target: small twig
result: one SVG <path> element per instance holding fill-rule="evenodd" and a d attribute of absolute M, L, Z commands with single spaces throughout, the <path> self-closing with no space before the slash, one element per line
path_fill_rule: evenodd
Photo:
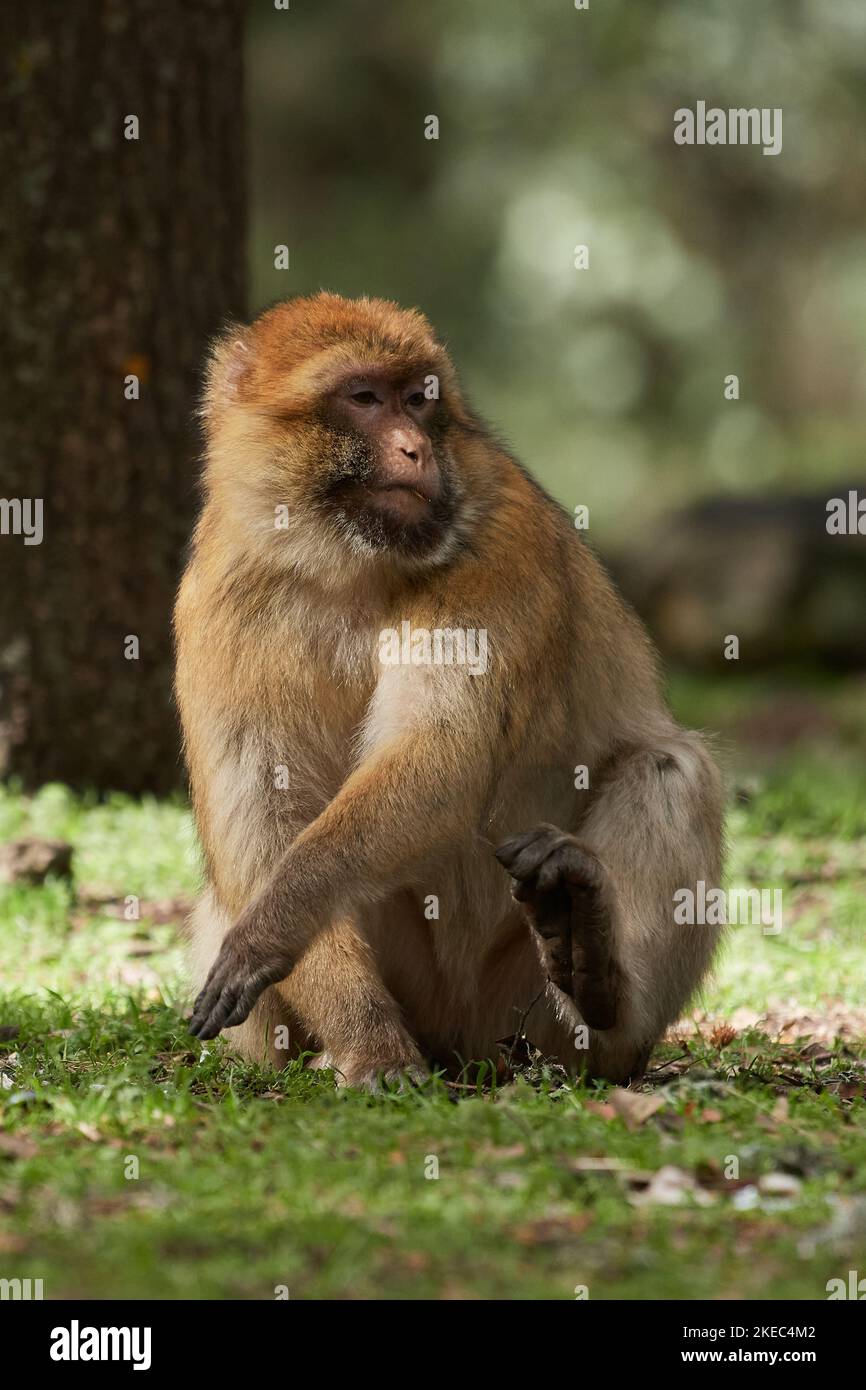
<path fill-rule="evenodd" d="M 669 1060 L 657 1067 L 647 1070 L 643 1075 L 650 1076 L 665 1070 L 680 1061 L 692 1055 L 687 1052 Z M 698 1058 L 693 1058 L 693 1064 L 697 1062 Z"/>
<path fill-rule="evenodd" d="M 512 1042 L 507 1059 L 507 1064 L 510 1069 L 517 1038 L 524 1036 L 523 1030 L 530 1013 L 544 993 L 549 982 L 549 978 L 547 978 L 539 991 L 521 1015 Z"/>

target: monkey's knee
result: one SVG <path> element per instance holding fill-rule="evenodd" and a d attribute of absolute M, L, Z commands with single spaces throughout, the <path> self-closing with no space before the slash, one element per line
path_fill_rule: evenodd
<path fill-rule="evenodd" d="M 308 1031 L 310 1050 L 321 1050 L 324 1058 L 320 1065 L 334 1068 L 339 1084 L 374 1089 L 380 1074 L 390 1078 L 407 1073 L 416 1077 L 423 1072 L 423 1060 L 419 1049 L 407 1028 L 401 1009 L 384 983 L 362 922 L 351 917 L 332 922 L 308 947 L 290 976 L 272 988 Z"/>

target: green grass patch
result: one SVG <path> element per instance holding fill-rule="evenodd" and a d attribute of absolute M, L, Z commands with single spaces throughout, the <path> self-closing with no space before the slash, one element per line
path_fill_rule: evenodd
<path fill-rule="evenodd" d="M 691 722 L 718 730 L 731 766 L 730 882 L 783 891 L 783 926 L 774 936 L 753 925 L 733 929 L 714 978 L 694 1012 L 658 1051 L 639 1095 L 659 1104 L 643 1118 L 625 1113 L 611 1088 L 570 1083 L 538 1061 L 461 1090 L 437 1078 L 418 1091 L 371 1096 L 335 1091 L 331 1077 L 294 1064 L 282 1072 L 240 1064 L 218 1043 L 201 1047 L 184 1032 L 186 998 L 178 923 L 200 875 L 189 813 L 183 802 L 82 799 L 55 785 L 28 799 L 12 788 L 0 793 L 0 840 L 31 834 L 69 838 L 75 846 L 74 881 L 0 888 L 0 953 L 4 962 L 0 1032 L 0 1277 L 43 1278 L 46 1297 L 271 1298 L 284 1286 L 293 1298 L 571 1298 L 584 1285 L 592 1298 L 826 1298 L 826 1281 L 864 1267 L 866 1240 L 866 1089 L 864 903 L 866 884 L 866 791 L 861 728 L 849 687 L 798 694 L 822 711 L 807 735 L 773 750 L 745 742 L 741 721 L 768 719 L 780 695 L 762 682 L 736 688 L 683 680 L 673 688 L 677 708 Z"/>

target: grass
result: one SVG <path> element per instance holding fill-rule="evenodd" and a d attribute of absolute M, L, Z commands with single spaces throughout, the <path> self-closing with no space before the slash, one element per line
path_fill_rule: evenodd
<path fill-rule="evenodd" d="M 75 882 L 0 889 L 0 1026 L 18 1030 L 0 1043 L 0 1278 L 43 1278 L 45 1297 L 268 1298 L 571 1298 L 584 1286 L 590 1298 L 826 1298 L 826 1280 L 866 1268 L 866 955 L 862 944 L 866 879 L 866 729 L 854 682 L 797 694 L 801 735 L 782 742 L 759 730 L 790 726 L 790 692 L 737 677 L 737 689 L 681 679 L 673 691 L 676 708 L 689 721 L 719 731 L 734 791 L 729 819 L 731 883 L 783 890 L 784 926 L 778 935 L 737 927 L 703 1000 L 658 1051 L 639 1095 L 653 1112 L 637 1117 L 611 1088 L 567 1084 L 535 1057 L 462 1094 L 438 1081 L 415 1093 L 371 1097 L 334 1090 L 329 1076 L 294 1065 L 283 1073 L 239 1064 L 218 1044 L 194 1045 L 182 1025 L 186 1000 L 176 918 L 198 882 L 189 814 L 182 803 L 83 800 L 54 785 L 27 799 L 10 789 L 0 795 L 0 840 L 31 834 L 66 837 L 75 844 Z"/>

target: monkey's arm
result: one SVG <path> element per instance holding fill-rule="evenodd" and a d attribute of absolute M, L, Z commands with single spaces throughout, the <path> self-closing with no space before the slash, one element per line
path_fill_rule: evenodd
<path fill-rule="evenodd" d="M 492 746 L 478 734 L 480 728 L 497 726 L 488 719 L 471 719 L 459 730 L 450 722 L 432 722 L 403 735 L 370 755 L 347 780 L 327 808 L 294 840 L 265 888 L 228 933 L 192 1013 L 189 1031 L 204 1040 L 244 1021 L 263 989 L 287 976 L 317 932 L 342 909 L 363 901 L 373 901 L 390 891 L 417 859 L 476 825 L 492 768 Z"/>

